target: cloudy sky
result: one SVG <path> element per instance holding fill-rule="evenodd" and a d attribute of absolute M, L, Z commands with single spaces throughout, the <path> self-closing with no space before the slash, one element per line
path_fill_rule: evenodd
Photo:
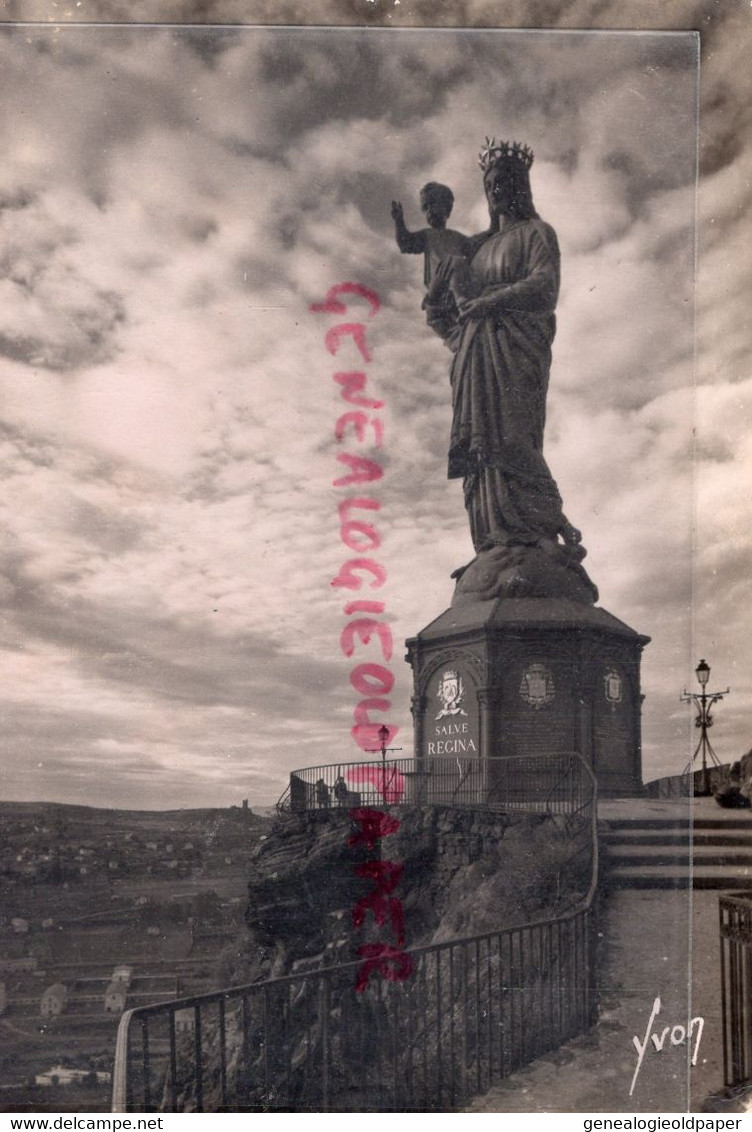
<path fill-rule="evenodd" d="M 447 350 L 421 323 L 421 260 L 396 252 L 388 207 L 395 196 L 418 226 L 417 190 L 428 180 L 443 180 L 456 194 L 452 225 L 470 234 L 487 223 L 476 156 L 485 134 L 523 139 L 534 148 L 533 186 L 538 212 L 557 229 L 564 263 L 545 450 L 571 518 L 582 530 L 603 607 L 652 639 L 643 662 L 645 777 L 682 770 L 693 740 L 689 708 L 678 702 L 701 654 L 713 665 L 712 685 L 734 691 L 717 715 L 716 747 L 731 759 L 751 746 L 752 644 L 749 584 L 749 296 L 741 228 L 750 160 L 722 87 L 703 95 L 703 174 L 696 194 L 697 39 L 688 34 L 346 29 L 0 26 L 2 271 L 0 311 L 2 754 L 2 797 L 152 808 L 275 801 L 289 768 L 358 757 L 350 733 L 355 696 L 339 646 L 344 598 L 330 584 L 348 553 L 338 538 L 335 421 L 341 409 L 333 369 L 359 368 L 351 345 L 332 359 L 323 338 L 335 319 L 308 311 L 334 283 L 353 278 L 378 293 L 383 306 L 368 326 L 370 392 L 384 402 L 379 560 L 389 572 L 383 595 L 395 640 L 395 743 L 411 750 L 410 673 L 400 644 L 448 606 L 452 570 L 473 557 L 459 484 L 444 477 L 450 409 Z M 714 28 L 715 53 L 733 70 L 741 48 L 730 24 Z M 693 332 L 696 208 L 702 233 L 697 337 Z M 378 660 L 373 644 L 356 659 Z"/>

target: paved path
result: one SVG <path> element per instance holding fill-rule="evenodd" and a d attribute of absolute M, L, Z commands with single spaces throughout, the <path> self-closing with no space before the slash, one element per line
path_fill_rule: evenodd
<path fill-rule="evenodd" d="M 723 1086 L 718 919 L 718 892 L 708 891 L 623 889 L 610 894 L 601 917 L 601 970 L 600 1021 L 592 1031 L 513 1075 L 471 1106 L 471 1112 L 667 1112 L 700 1111 L 705 1098 Z M 698 1015 L 705 1020 L 696 1067 L 691 1068 L 689 1044 L 671 1045 L 671 1030 Z M 643 1041 L 656 996 L 661 998 L 661 1008 L 651 1031 L 660 1039 L 666 1026 L 670 1028 L 659 1053 L 649 1042 L 631 1097 L 630 1090 L 637 1061 L 633 1035 Z M 678 815 L 690 812 L 688 801 L 611 803 L 623 812 L 636 805 L 641 816 L 654 808 L 665 815 L 668 807 Z M 724 811 L 708 798 L 693 803 L 695 817 L 739 816 L 739 811 Z M 672 1031 L 677 1040 L 682 1030 Z"/>

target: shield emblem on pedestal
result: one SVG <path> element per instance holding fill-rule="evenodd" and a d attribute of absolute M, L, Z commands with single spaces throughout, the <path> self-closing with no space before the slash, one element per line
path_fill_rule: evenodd
<path fill-rule="evenodd" d="M 614 704 L 621 702 L 622 698 L 622 681 L 621 677 L 617 671 L 611 669 L 605 674 L 604 681 L 605 697 L 609 703 Z"/>
<path fill-rule="evenodd" d="M 438 688 L 437 695 L 443 705 L 435 719 L 439 719 L 447 715 L 467 714 L 460 706 L 464 693 L 464 687 L 462 679 L 458 672 L 453 670 L 447 670 L 443 674 Z"/>
<path fill-rule="evenodd" d="M 523 675 L 520 687 L 520 695 L 527 703 L 537 709 L 549 703 L 554 699 L 555 691 L 553 677 L 550 671 L 543 664 L 532 664 L 526 670 Z"/>

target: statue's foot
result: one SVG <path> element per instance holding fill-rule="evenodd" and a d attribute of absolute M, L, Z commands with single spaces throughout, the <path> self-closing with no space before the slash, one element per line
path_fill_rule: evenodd
<path fill-rule="evenodd" d="M 474 559 L 464 565 L 457 568 L 451 572 L 450 577 L 456 581 L 458 581 L 462 576 L 473 564 L 477 559 L 477 555 Z"/>
<path fill-rule="evenodd" d="M 537 540 L 537 546 L 550 557 L 564 565 L 568 565 L 581 562 L 587 554 L 586 548 L 581 544 L 581 533 L 572 527 L 573 534 L 578 536 L 578 540 L 565 541 L 563 545 L 557 539 L 542 537 Z"/>

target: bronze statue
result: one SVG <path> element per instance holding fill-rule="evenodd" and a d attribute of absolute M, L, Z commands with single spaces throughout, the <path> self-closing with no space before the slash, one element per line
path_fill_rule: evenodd
<path fill-rule="evenodd" d="M 555 231 L 538 217 L 533 205 L 529 174 L 534 155 L 526 146 L 487 139 L 479 158 L 490 216 L 489 230 L 471 238 L 465 253 L 444 255 L 433 270 L 424 303 L 428 322 L 454 353 L 451 369 L 453 412 L 448 464 L 449 479 L 461 477 L 476 557 L 457 587 L 480 587 L 483 596 L 560 596 L 593 602 L 597 592 L 579 563 L 585 555 L 580 533 L 564 515 L 561 497 L 542 453 L 552 343 L 556 329 L 555 310 L 558 295 L 560 256 Z"/>

